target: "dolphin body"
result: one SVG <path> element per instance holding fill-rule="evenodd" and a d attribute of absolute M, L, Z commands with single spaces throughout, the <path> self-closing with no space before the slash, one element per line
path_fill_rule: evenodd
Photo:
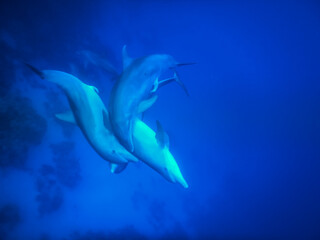
<path fill-rule="evenodd" d="M 121 145 L 112 132 L 109 120 L 109 114 L 98 94 L 98 89 L 93 86 L 87 85 L 72 75 L 61 71 L 49 70 L 40 71 L 28 64 L 25 64 L 35 72 L 43 79 L 45 79 L 58 85 L 63 91 L 66 94 L 71 110 L 65 113 L 55 114 L 58 119 L 77 124 L 89 143 L 98 154 L 104 159 L 110 162 L 111 172 L 115 173 L 119 173 L 127 166 L 128 162 L 137 162 L 138 160 Z"/>
<path fill-rule="evenodd" d="M 139 114 L 150 108 L 157 99 L 157 95 L 155 94 L 158 88 L 171 82 L 175 81 L 188 93 L 185 87 L 178 77 L 174 69 L 178 66 L 187 64 L 180 64 L 174 60 L 172 56 L 164 54 L 156 54 L 134 59 L 129 57 L 126 50 L 126 46 L 124 46 L 122 51 L 123 63 L 123 72 L 113 86 L 109 102 L 110 120 L 113 130 L 115 134 L 123 146 L 124 146 L 131 152 L 135 151 L 132 137 L 133 127 L 132 129 L 133 123 Z M 158 79 L 162 73 L 170 69 L 174 70 L 175 76 L 161 81 Z"/>
<path fill-rule="evenodd" d="M 134 154 L 136 158 L 124 149 L 112 134 L 107 110 L 97 93 L 98 90 L 94 87 L 85 84 L 75 77 L 67 73 L 58 71 L 48 70 L 40 71 L 27 64 L 32 70 L 38 74 L 41 78 L 57 84 L 64 91 L 67 96 L 72 112 L 57 114 L 56 117 L 67 122 L 76 123 L 80 128 L 90 144 L 102 158 L 110 162 L 111 172 L 118 173 L 124 170 L 127 165 L 128 161 L 137 161 L 136 157 L 162 175 L 166 179 L 171 182 L 179 184 L 185 188 L 188 188 L 188 185 L 181 173 L 178 165 L 169 150 L 169 142 L 167 134 L 163 130 L 162 126 L 157 121 L 157 134 L 140 119 L 136 118 L 133 125 L 133 140 L 135 147 Z"/>
<path fill-rule="evenodd" d="M 186 90 L 183 84 L 179 80 L 176 75 L 174 77 L 159 81 L 158 78 L 163 71 L 170 68 L 178 65 L 172 57 L 168 55 L 153 55 L 134 60 L 130 59 L 127 55 L 125 45 L 123 51 L 123 59 L 124 71 L 113 87 L 109 102 L 110 120 L 115 134 L 123 145 L 125 145 L 136 157 L 156 171 L 169 181 L 174 183 L 178 183 L 185 188 L 189 187 L 183 176 L 175 159 L 169 150 L 169 140 L 160 123 L 157 121 L 157 134 L 151 128 L 138 118 L 138 114 L 151 107 L 157 97 L 154 93 L 158 88 L 171 82 L 176 81 Z"/>
<path fill-rule="evenodd" d="M 173 156 L 169 150 L 169 140 L 167 134 L 163 130 L 161 125 L 157 120 L 157 131 L 156 133 L 140 119 L 136 119 L 133 123 L 132 129 L 133 131 L 133 143 L 135 147 L 133 154 L 146 164 L 152 168 L 159 173 L 170 182 L 177 183 L 184 187 L 184 188 L 188 188 L 188 185 L 180 171 L 179 167 Z"/>

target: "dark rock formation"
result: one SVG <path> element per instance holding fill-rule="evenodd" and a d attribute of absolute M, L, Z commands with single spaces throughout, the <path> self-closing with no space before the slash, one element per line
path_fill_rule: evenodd
<path fill-rule="evenodd" d="M 12 167 L 23 168 L 27 159 L 28 153 L 28 149 L 32 146 L 40 144 L 46 130 L 47 126 L 45 119 L 38 114 L 32 106 L 31 101 L 27 98 L 21 97 L 13 94 L 9 94 L 4 97 L 0 97 L 0 167 L 6 167 L 10 166 Z"/>

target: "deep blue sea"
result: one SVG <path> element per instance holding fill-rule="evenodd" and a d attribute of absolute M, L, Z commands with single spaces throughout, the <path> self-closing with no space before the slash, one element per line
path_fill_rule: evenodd
<path fill-rule="evenodd" d="M 70 239 L 75 240 L 116 239 L 320 239 L 320 1 L 205 1 L 157 0 L 153 1 L 105 0 L 80 1 L 62 0 L 3 0 L 0 4 L 0 240 L 33 239 L 39 240 Z M 55 85 L 38 77 L 22 63 L 28 63 L 40 69 L 60 70 L 74 75 L 87 84 L 97 87 L 104 104 L 108 106 L 110 92 L 116 79 L 87 56 L 84 52 L 94 53 L 121 73 L 122 61 L 121 49 L 125 44 L 131 58 L 160 53 L 170 54 L 179 62 L 196 64 L 177 68 L 178 75 L 189 91 L 190 97 L 174 82 L 159 89 L 157 102 L 144 114 L 143 121 L 155 131 L 156 119 L 160 121 L 170 140 L 170 149 L 189 185 L 188 190 L 169 182 L 165 178 L 142 162 L 132 163 L 120 174 L 110 174 L 109 164 L 94 151 L 78 127 L 58 120 L 53 116 L 70 108 L 65 94 Z"/>

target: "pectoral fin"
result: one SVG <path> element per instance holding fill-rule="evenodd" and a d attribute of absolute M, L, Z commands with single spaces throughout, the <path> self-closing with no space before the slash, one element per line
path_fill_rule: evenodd
<path fill-rule="evenodd" d="M 63 113 L 55 114 L 55 117 L 60 120 L 63 121 L 74 124 L 77 124 L 73 114 L 71 110 L 68 111 Z"/>
<path fill-rule="evenodd" d="M 157 95 L 153 95 L 152 97 L 148 99 L 141 102 L 138 107 L 138 113 L 142 113 L 148 109 L 154 104 L 158 97 Z"/>
<path fill-rule="evenodd" d="M 159 88 L 160 88 L 172 82 L 176 81 L 176 77 L 170 77 L 172 78 L 167 78 L 160 81 L 159 80 L 158 87 Z"/>
<path fill-rule="evenodd" d="M 183 83 L 180 79 L 176 71 L 174 72 L 174 76 L 170 78 L 162 79 L 164 80 L 159 81 L 158 86 L 158 88 L 160 88 L 170 83 L 175 81 L 176 82 L 181 86 L 187 95 L 188 97 L 189 95 L 189 93 L 187 89 Z"/>
<path fill-rule="evenodd" d="M 151 93 L 153 93 L 158 89 L 159 83 L 158 78 L 155 79 L 153 90 L 152 88 Z"/>
<path fill-rule="evenodd" d="M 120 173 L 127 167 L 128 163 L 119 164 L 113 163 L 108 164 L 110 165 L 110 169 L 111 173 L 117 174 Z"/>
<path fill-rule="evenodd" d="M 169 147 L 169 138 L 166 132 L 164 131 L 162 126 L 158 120 L 156 122 L 157 126 L 156 139 L 161 148 L 168 147 Z"/>
<path fill-rule="evenodd" d="M 188 97 L 189 95 L 189 93 L 186 87 L 182 81 L 180 79 L 176 71 L 174 72 L 174 76 L 176 80 L 176 81 L 183 89 L 187 95 Z"/>

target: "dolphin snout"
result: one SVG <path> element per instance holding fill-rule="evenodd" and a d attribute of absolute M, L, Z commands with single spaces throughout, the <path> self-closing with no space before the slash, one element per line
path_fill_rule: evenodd
<path fill-rule="evenodd" d="M 187 188 L 190 186 L 188 184 L 183 177 L 179 179 L 178 178 L 177 183 L 179 183 L 182 187 Z"/>

